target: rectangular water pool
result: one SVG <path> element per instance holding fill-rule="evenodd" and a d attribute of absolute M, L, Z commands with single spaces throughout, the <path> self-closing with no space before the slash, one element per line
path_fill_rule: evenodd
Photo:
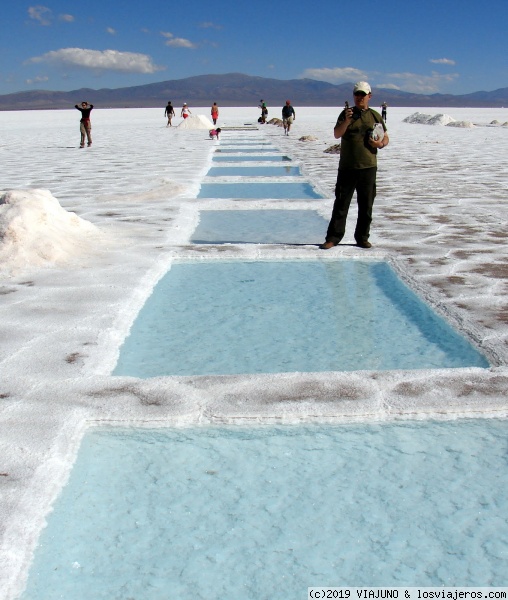
<path fill-rule="evenodd" d="M 219 156 L 215 154 L 212 158 L 213 162 L 285 162 L 292 161 L 290 157 L 284 155 L 252 156 Z"/>
<path fill-rule="evenodd" d="M 200 212 L 200 220 L 191 240 L 195 244 L 244 243 L 271 244 L 275 243 L 284 244 L 318 244 L 322 242 L 328 222 L 316 212 L 311 210 L 286 210 L 204 210 Z"/>
<path fill-rule="evenodd" d="M 269 177 L 301 176 L 299 167 L 289 166 L 254 166 L 212 167 L 206 174 L 207 177 L 236 177 L 240 176 L 245 177 L 260 177 L 258 176 Z"/>
<path fill-rule="evenodd" d="M 37 548 L 23 600 L 138 600 L 185 599 L 258 600 L 268 598 L 306 598 L 307 586 L 506 586 L 508 577 L 508 470 L 506 466 L 508 430 L 507 420 L 476 420 L 467 421 L 265 427 L 212 427 L 148 430 L 92 430 L 86 434 L 68 483 L 57 500 Z"/>
<path fill-rule="evenodd" d="M 332 371 L 446 368 L 475 366 L 488 367 L 488 362 L 467 340 L 455 331 L 412 292 L 385 262 L 333 261 L 200 262 L 174 264 L 158 284 L 138 315 L 122 348 L 113 374 L 145 378 L 166 375 L 190 375 Z"/>
<path fill-rule="evenodd" d="M 300 199 L 304 200 L 315 199 L 322 199 L 321 195 L 317 193 L 309 183 L 274 183 L 270 182 L 262 183 L 253 182 L 247 183 L 241 183 L 234 182 L 230 183 L 202 183 L 197 198 L 260 199 L 286 199 L 293 200 Z"/>
<path fill-rule="evenodd" d="M 264 152 L 271 153 L 278 152 L 278 149 L 272 146 L 268 147 L 243 148 L 221 148 L 214 151 L 217 153 L 257 153 L 259 152 L 264 153 Z"/>

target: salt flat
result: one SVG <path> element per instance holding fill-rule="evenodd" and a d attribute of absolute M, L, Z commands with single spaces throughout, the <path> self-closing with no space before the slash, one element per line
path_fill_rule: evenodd
<path fill-rule="evenodd" d="M 162 109 L 101 110 L 98 106 L 92 113 L 94 145 L 79 150 L 79 114 L 75 110 L 0 113 L 0 190 L 47 189 L 63 208 L 92 225 L 78 240 L 51 210 L 35 224 L 42 244 L 23 254 L 15 244 L 2 254 L 0 293 L 1 336 L 0 341 L 0 564 L 0 599 L 14 598 L 23 586 L 31 554 L 52 502 L 67 478 L 83 434 L 90 424 L 114 422 L 156 425 L 227 422 L 282 422 L 476 416 L 507 416 L 508 323 L 506 237 L 508 222 L 508 126 L 489 124 L 508 122 L 508 109 L 442 109 L 388 108 L 389 146 L 379 154 L 378 194 L 374 209 L 370 252 L 351 247 L 356 211 L 353 205 L 344 244 L 324 253 L 315 246 L 263 245 L 196 246 L 189 243 L 202 208 L 239 209 L 234 200 L 195 200 L 219 142 L 209 140 L 207 131 L 166 127 Z M 198 260 L 358 257 L 387 258 L 406 281 L 483 350 L 493 366 L 489 369 L 331 373 L 300 373 L 214 377 L 162 377 L 146 380 L 110 376 L 129 327 L 156 283 L 176 258 Z M 331 212 L 338 157 L 322 152 L 331 145 L 338 108 L 296 108 L 297 119 L 288 138 L 279 127 L 268 125 L 242 135 L 269 141 L 292 159 L 325 199 L 311 206 L 327 219 Z M 417 111 L 450 114 L 456 121 L 473 121 L 475 128 L 403 123 L 403 119 Z M 219 125 L 232 126 L 257 121 L 257 108 L 223 108 Z M 241 209 L 274 208 L 274 200 L 242 201 Z M 311 202 L 276 201 L 277 208 L 309 209 Z M 309 134 L 318 139 L 304 142 L 297 139 Z M 279 109 L 270 107 L 270 117 L 279 116 Z M 190 109 L 208 115 L 208 109 Z"/>

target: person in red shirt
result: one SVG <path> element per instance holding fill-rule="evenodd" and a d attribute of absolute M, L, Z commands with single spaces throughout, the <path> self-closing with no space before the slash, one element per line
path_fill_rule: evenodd
<path fill-rule="evenodd" d="M 86 102 L 82 102 L 80 106 L 75 104 L 75 108 L 81 112 L 80 129 L 81 138 L 80 143 L 80 148 L 84 148 L 85 135 L 87 139 L 87 144 L 89 148 L 92 145 L 91 128 L 90 114 L 93 108 L 93 105 Z"/>

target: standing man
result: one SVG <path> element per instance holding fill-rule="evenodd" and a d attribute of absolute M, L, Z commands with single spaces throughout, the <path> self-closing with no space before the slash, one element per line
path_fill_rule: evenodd
<path fill-rule="evenodd" d="M 385 102 L 383 102 L 382 106 L 381 104 L 382 111 L 381 115 L 384 122 L 386 123 L 387 117 L 387 103 Z"/>
<path fill-rule="evenodd" d="M 172 126 L 172 119 L 175 115 L 174 107 L 172 106 L 172 102 L 170 101 L 169 100 L 165 109 L 165 113 L 164 113 L 168 120 L 166 128 Z"/>
<path fill-rule="evenodd" d="M 262 100 L 261 99 L 259 108 L 261 108 L 261 116 L 258 120 L 258 122 L 265 124 L 266 123 L 266 119 L 268 115 L 268 109 L 266 104 L 267 103 Z"/>
<path fill-rule="evenodd" d="M 80 132 L 81 136 L 80 143 L 80 148 L 84 147 L 85 136 L 86 134 L 88 144 L 87 142 L 88 147 L 92 146 L 91 128 L 90 114 L 93 108 L 93 105 L 86 102 L 82 102 L 80 106 L 75 104 L 75 108 L 81 112 L 80 127 Z"/>
<path fill-rule="evenodd" d="M 289 135 L 289 132 L 292 124 L 296 117 L 294 109 L 291 105 L 290 100 L 286 100 L 285 106 L 282 109 L 282 116 L 285 135 Z"/>
<path fill-rule="evenodd" d="M 214 126 L 215 125 L 217 124 L 217 120 L 219 116 L 219 109 L 216 102 L 214 102 L 211 108 L 211 115 L 213 122 Z"/>
<path fill-rule="evenodd" d="M 358 215 L 354 237 L 358 246 L 362 248 L 372 248 L 369 240 L 373 203 L 376 195 L 377 151 L 387 146 L 389 142 L 386 126 L 379 114 L 368 106 L 372 95 L 370 85 L 363 81 L 355 84 L 353 92 L 355 106 L 351 109 L 346 101 L 346 107 L 339 116 L 333 133 L 336 139 L 342 138 L 338 174 L 335 191 L 335 202 L 325 241 L 319 248 L 327 250 L 339 244 L 345 233 L 347 215 L 354 192 L 357 192 Z M 381 131 L 376 134 L 376 128 Z"/>

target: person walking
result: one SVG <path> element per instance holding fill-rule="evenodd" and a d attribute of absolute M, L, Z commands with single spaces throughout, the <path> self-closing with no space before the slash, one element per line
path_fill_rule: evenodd
<path fill-rule="evenodd" d="M 85 135 L 87 139 L 87 144 L 89 148 L 92 144 L 91 129 L 91 125 L 90 114 L 93 108 L 94 108 L 92 104 L 88 104 L 85 100 L 80 106 L 76 104 L 75 108 L 81 112 L 80 127 L 80 148 L 83 148 L 85 143 Z"/>
<path fill-rule="evenodd" d="M 217 120 L 219 116 L 219 110 L 216 102 L 214 102 L 211 108 L 211 115 L 213 122 L 214 126 L 215 125 L 217 124 Z"/>
<path fill-rule="evenodd" d="M 286 102 L 282 110 L 282 115 L 284 130 L 285 135 L 289 135 L 289 132 L 292 124 L 296 117 L 294 109 L 291 105 L 290 100 L 286 100 Z"/>
<path fill-rule="evenodd" d="M 167 120 L 167 124 L 166 128 L 172 126 L 172 119 L 175 115 L 174 107 L 172 106 L 172 102 L 170 101 L 169 100 L 165 109 L 165 116 L 167 116 L 168 122 Z"/>
<path fill-rule="evenodd" d="M 372 94 L 370 84 L 361 80 L 353 88 L 354 108 L 350 108 L 347 102 L 345 108 L 340 114 L 334 129 L 334 138 L 342 138 L 337 180 L 335 190 L 335 200 L 331 218 L 326 235 L 326 241 L 319 247 L 326 250 L 338 245 L 345 233 L 347 215 L 354 192 L 357 192 L 358 215 L 354 235 L 357 245 L 362 248 L 372 248 L 369 239 L 373 205 L 376 194 L 377 152 L 388 145 L 389 139 L 386 126 L 380 115 L 368 106 Z"/>
<path fill-rule="evenodd" d="M 181 112 L 181 117 L 183 117 L 183 119 L 187 119 L 190 114 L 192 114 L 186 103 L 184 103 Z"/>
<path fill-rule="evenodd" d="M 261 116 L 258 120 L 259 123 L 265 124 L 268 114 L 268 109 L 266 104 L 267 103 L 262 100 L 261 99 L 259 108 L 261 108 Z"/>
<path fill-rule="evenodd" d="M 387 116 L 387 104 L 388 103 L 384 102 L 383 103 L 381 106 L 382 111 L 381 114 L 383 120 L 386 124 Z"/>

